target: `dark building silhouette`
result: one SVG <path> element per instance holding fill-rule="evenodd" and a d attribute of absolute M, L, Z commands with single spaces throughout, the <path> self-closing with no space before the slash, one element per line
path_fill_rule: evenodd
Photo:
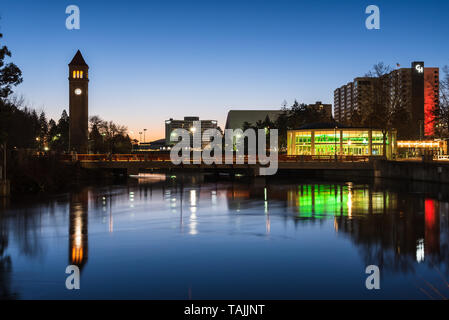
<path fill-rule="evenodd" d="M 79 153 L 88 153 L 88 81 L 88 70 L 89 68 L 84 59 L 79 49 L 69 64 L 69 105 L 70 113 L 69 150 L 78 152 Z"/>

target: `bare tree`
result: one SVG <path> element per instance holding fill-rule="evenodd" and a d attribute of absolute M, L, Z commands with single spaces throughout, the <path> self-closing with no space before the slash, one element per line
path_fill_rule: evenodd
<path fill-rule="evenodd" d="M 443 69 L 444 75 L 440 80 L 439 104 L 439 108 L 435 109 L 435 119 L 437 123 L 436 129 L 436 135 L 441 138 L 449 138 L 449 67 L 445 66 Z"/>
<path fill-rule="evenodd" d="M 365 76 L 372 78 L 372 94 L 368 95 L 368 102 L 363 110 L 360 111 L 361 120 L 363 125 L 368 127 L 381 129 L 383 136 L 383 155 L 386 156 L 387 146 L 387 134 L 394 128 L 398 115 L 405 112 L 405 109 L 401 102 L 399 94 L 399 82 L 396 74 L 392 72 L 392 68 L 381 61 L 373 66 L 373 69 L 368 72 Z"/>
<path fill-rule="evenodd" d="M 89 117 L 89 128 L 91 131 L 93 127 L 96 126 L 97 128 L 101 126 L 101 125 L 104 121 L 97 115 L 96 115 Z"/>
<path fill-rule="evenodd" d="M 13 105 L 19 109 L 21 109 L 25 108 L 27 104 L 23 94 L 19 95 L 18 95 L 14 93 L 6 99 L 11 105 Z"/>

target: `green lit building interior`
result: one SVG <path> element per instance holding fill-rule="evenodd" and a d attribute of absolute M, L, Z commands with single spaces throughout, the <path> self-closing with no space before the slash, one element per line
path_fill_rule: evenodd
<path fill-rule="evenodd" d="M 306 128 L 295 130 L 289 130 L 287 133 L 287 155 L 296 156 L 294 155 L 315 156 L 384 156 L 384 138 L 386 145 L 386 158 L 391 159 L 396 155 L 397 150 L 396 130 L 388 131 L 385 136 L 381 129 L 358 128 L 345 128 L 335 127 L 333 128 Z"/>

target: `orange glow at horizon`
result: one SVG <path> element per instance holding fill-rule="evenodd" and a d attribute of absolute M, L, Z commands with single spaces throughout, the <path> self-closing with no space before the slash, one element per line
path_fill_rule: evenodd
<path fill-rule="evenodd" d="M 165 131 L 164 124 L 160 124 L 162 125 L 159 127 L 149 128 L 145 133 L 145 140 L 146 142 L 150 142 L 161 139 L 165 139 Z M 134 127 L 128 127 L 128 135 L 129 135 L 131 139 L 135 139 L 140 141 L 140 137 L 143 143 L 144 139 L 143 129 Z M 140 136 L 139 132 L 143 132 Z"/>

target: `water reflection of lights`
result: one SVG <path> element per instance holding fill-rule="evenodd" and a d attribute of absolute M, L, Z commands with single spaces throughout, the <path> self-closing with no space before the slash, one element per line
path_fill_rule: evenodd
<path fill-rule="evenodd" d="M 424 239 L 420 239 L 417 241 L 416 252 L 416 261 L 419 263 L 423 261 L 424 261 L 425 254 L 424 247 Z"/>
<path fill-rule="evenodd" d="M 190 196 L 190 205 L 189 210 L 191 213 L 189 219 L 189 233 L 190 235 L 194 235 L 198 234 L 197 225 L 198 225 L 196 211 L 197 213 L 197 191 L 195 190 L 190 190 L 189 194 Z"/>
<path fill-rule="evenodd" d="M 112 233 L 113 231 L 113 222 L 112 211 L 110 211 L 109 224 L 109 232 Z"/>
<path fill-rule="evenodd" d="M 333 214 L 348 216 L 351 220 L 356 215 L 362 215 L 370 213 L 382 213 L 396 203 L 396 195 L 383 192 L 378 192 L 368 189 L 366 185 L 356 185 L 348 183 L 344 185 L 317 185 L 313 184 L 307 185 L 301 185 L 296 189 L 292 188 L 287 192 L 288 205 L 293 208 L 301 218 L 311 218 L 309 217 L 322 218 Z"/>
<path fill-rule="evenodd" d="M 271 229 L 271 225 L 270 216 L 268 213 L 266 216 L 266 233 L 269 234 L 270 234 Z"/>
<path fill-rule="evenodd" d="M 198 222 L 197 224 L 196 208 L 192 207 L 194 208 L 191 208 L 191 214 L 189 218 L 190 223 L 189 224 L 189 233 L 190 235 L 194 235 L 198 234 L 197 226 Z"/>
<path fill-rule="evenodd" d="M 214 208 L 217 204 L 217 194 L 215 190 L 212 190 L 211 193 L 211 204 Z"/>
<path fill-rule="evenodd" d="M 270 234 L 271 229 L 270 214 L 269 216 L 268 205 L 268 200 L 267 187 L 264 187 L 264 211 L 266 215 L 266 233 L 269 234 Z"/>
<path fill-rule="evenodd" d="M 76 247 L 80 247 L 82 244 L 82 230 L 83 226 L 82 219 L 81 214 L 82 216 L 82 211 L 77 211 L 75 212 L 74 225 L 74 235 L 73 233 L 74 241 L 74 246 Z"/>
<path fill-rule="evenodd" d="M 348 217 L 351 218 L 352 216 L 352 192 L 350 189 L 348 192 L 348 199 L 347 203 L 348 209 Z"/>
<path fill-rule="evenodd" d="M 190 190 L 190 205 L 192 206 L 196 206 L 197 200 L 196 190 Z"/>
<path fill-rule="evenodd" d="M 176 197 L 173 196 L 170 200 L 170 208 L 175 209 L 177 206 L 177 201 Z M 177 211 L 172 211 L 175 212 Z"/>
<path fill-rule="evenodd" d="M 87 261 L 87 225 L 88 221 L 87 217 L 88 199 L 88 194 L 86 190 L 77 194 L 73 194 L 70 201 L 69 234 L 69 258 L 70 264 L 74 264 L 80 267 Z"/>
<path fill-rule="evenodd" d="M 267 189 L 265 186 L 264 191 L 264 211 L 267 215 L 268 211 L 268 206 L 267 193 Z"/>
<path fill-rule="evenodd" d="M 129 192 L 130 208 L 134 208 L 134 203 L 133 205 L 134 201 L 134 192 Z"/>
<path fill-rule="evenodd" d="M 140 184 L 151 183 L 163 181 L 166 181 L 166 175 L 164 174 L 157 174 L 143 173 L 139 173 L 138 177 L 137 175 L 139 185 Z"/>
<path fill-rule="evenodd" d="M 352 199 L 352 183 L 349 183 L 348 186 L 348 200 L 347 198 L 348 215 L 349 219 L 353 218 L 352 217 L 352 208 L 353 204 Z"/>

